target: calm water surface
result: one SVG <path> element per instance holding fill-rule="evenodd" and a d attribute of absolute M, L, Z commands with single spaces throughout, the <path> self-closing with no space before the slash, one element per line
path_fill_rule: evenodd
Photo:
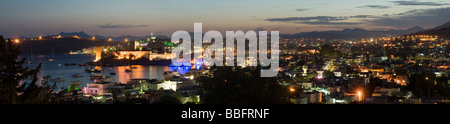
<path fill-rule="evenodd" d="M 41 72 L 37 75 L 41 78 L 46 75 L 49 75 L 53 78 L 62 78 L 66 80 L 62 82 L 57 82 L 57 89 L 63 87 L 67 88 L 70 83 L 76 81 L 82 81 L 81 87 L 85 87 L 87 83 L 93 83 L 94 81 L 90 79 L 90 75 L 101 74 L 105 76 L 110 76 L 114 82 L 118 82 L 125 83 L 134 78 L 139 78 L 156 79 L 160 80 L 163 79 L 163 72 L 177 70 L 177 68 L 170 68 L 169 66 L 165 66 L 133 65 L 136 69 L 132 69 L 132 72 L 124 72 L 130 66 L 116 66 L 112 67 L 90 66 L 79 66 L 78 64 L 87 62 L 95 60 L 95 55 L 52 55 L 33 55 L 24 55 L 20 57 L 23 57 L 34 62 L 30 64 L 23 65 L 29 67 L 32 69 L 36 68 L 39 63 L 42 63 Z M 85 68 L 95 68 L 103 71 L 100 73 L 91 73 L 85 72 Z M 72 77 L 73 74 L 80 74 L 85 77 L 76 78 Z M 78 65 L 76 66 L 67 66 L 63 65 L 69 63 L 74 63 Z M 117 74 L 115 75 L 110 75 L 111 71 Z M 54 61 L 48 61 L 53 57 Z M 185 70 L 178 70 L 181 71 L 187 71 Z"/>

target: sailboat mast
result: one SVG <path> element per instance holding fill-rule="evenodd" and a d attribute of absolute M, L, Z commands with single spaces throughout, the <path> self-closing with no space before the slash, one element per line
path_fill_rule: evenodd
<path fill-rule="evenodd" d="M 30 51 L 31 55 L 31 59 L 33 63 L 34 61 L 34 57 L 32 49 Z"/>

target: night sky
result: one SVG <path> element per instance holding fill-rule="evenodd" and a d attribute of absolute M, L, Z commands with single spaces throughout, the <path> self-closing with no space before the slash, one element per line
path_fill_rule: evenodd
<path fill-rule="evenodd" d="M 112 36 L 128 35 L 141 36 L 149 35 L 152 31 L 155 34 L 170 35 L 177 30 L 193 31 L 193 22 L 203 22 L 203 31 L 216 30 L 223 32 L 229 30 L 265 30 L 270 31 L 277 30 L 284 34 L 291 34 L 310 31 L 341 30 L 347 28 L 362 28 L 372 30 L 403 29 L 418 26 L 430 28 L 450 21 L 450 1 L 436 0 L 417 0 L 407 1 L 385 0 L 261 0 L 132 0 L 128 1 L 122 0 L 2 0 L 0 6 L 0 35 L 12 38 L 20 36 L 30 37 L 35 36 L 56 34 L 60 32 L 75 32 L 84 31 L 89 34 L 95 35 Z"/>

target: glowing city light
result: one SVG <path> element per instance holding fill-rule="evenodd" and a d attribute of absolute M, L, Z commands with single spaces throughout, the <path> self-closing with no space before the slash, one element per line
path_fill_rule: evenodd
<path fill-rule="evenodd" d="M 357 100 L 362 101 L 362 92 L 360 91 L 357 92 L 358 98 L 359 99 Z"/>
<path fill-rule="evenodd" d="M 319 74 L 318 76 L 317 74 L 317 77 L 318 79 L 322 79 L 323 77 L 323 76 Z"/>
<path fill-rule="evenodd" d="M 291 92 L 295 92 L 295 89 L 291 87 L 290 90 Z"/>

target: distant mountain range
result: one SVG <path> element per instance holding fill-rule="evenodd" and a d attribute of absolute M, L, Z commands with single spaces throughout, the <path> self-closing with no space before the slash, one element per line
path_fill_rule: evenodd
<path fill-rule="evenodd" d="M 431 29 L 425 29 L 421 27 L 417 26 L 409 28 L 405 30 L 396 30 L 390 29 L 392 30 L 376 31 L 372 31 L 359 28 L 350 29 L 346 29 L 339 31 L 328 31 L 316 32 L 318 31 L 310 32 L 304 32 L 290 35 L 288 34 L 280 34 L 280 37 L 291 38 L 315 38 L 336 39 L 356 39 L 365 38 L 376 37 L 393 36 L 397 36 L 413 34 L 417 34 L 438 35 L 439 37 L 446 38 L 450 38 L 450 21 L 446 23 L 435 27 Z"/>
<path fill-rule="evenodd" d="M 422 31 L 410 34 L 411 35 L 436 35 L 441 38 L 450 38 L 450 21 L 442 25 L 436 26 L 435 28 Z"/>
<path fill-rule="evenodd" d="M 450 27 L 450 21 L 442 25 L 437 26 L 433 29 L 439 30 L 438 29 L 446 28 Z"/>
<path fill-rule="evenodd" d="M 80 49 L 96 46 L 108 46 L 120 44 L 122 42 L 110 42 L 103 40 L 97 40 L 95 41 L 87 39 L 81 38 L 79 39 L 71 37 L 66 37 L 64 38 L 52 38 L 40 40 L 28 41 L 24 41 L 20 43 L 22 52 L 22 54 L 30 54 L 31 50 L 35 55 L 42 55 L 46 54 L 48 55 L 52 54 L 52 52 L 55 54 L 65 54 L 71 51 L 82 50 Z"/>
<path fill-rule="evenodd" d="M 148 35 L 149 36 L 136 36 L 126 35 L 115 37 L 110 37 L 98 35 L 91 35 L 87 34 L 83 31 L 79 32 L 71 32 L 65 33 L 67 32 L 62 32 L 58 34 L 52 35 L 50 36 L 59 36 L 59 35 L 63 37 L 70 36 L 77 36 L 82 38 L 91 39 L 93 37 L 95 37 L 97 39 L 104 40 L 108 40 L 110 38 L 114 41 L 125 41 L 123 40 L 128 39 L 130 41 L 136 40 L 145 39 L 152 36 Z M 153 35 L 161 39 L 169 39 L 169 37 L 162 35 Z"/>
<path fill-rule="evenodd" d="M 355 39 L 366 38 L 375 37 L 396 36 L 400 36 L 406 34 L 408 34 L 424 30 L 422 27 L 416 26 L 415 27 L 409 28 L 405 30 L 393 30 L 395 29 L 380 31 L 372 31 L 359 28 L 350 29 L 346 29 L 339 31 L 328 31 L 316 32 L 318 31 L 310 32 L 304 32 L 290 35 L 288 34 L 284 34 L 280 35 L 280 37 L 291 38 L 315 38 L 336 39 Z"/>

